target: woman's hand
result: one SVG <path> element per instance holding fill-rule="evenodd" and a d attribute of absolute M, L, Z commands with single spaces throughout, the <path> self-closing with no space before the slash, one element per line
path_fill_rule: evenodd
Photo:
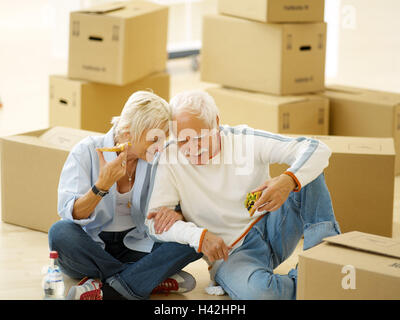
<path fill-rule="evenodd" d="M 96 149 L 99 159 L 100 167 L 99 176 L 97 182 L 95 183 L 96 187 L 102 190 L 109 190 L 113 184 L 123 177 L 126 173 L 127 153 L 126 149 L 120 153 L 116 159 L 107 163 L 104 158 L 103 152 L 97 149 Z"/>
<path fill-rule="evenodd" d="M 148 218 L 149 219 L 154 219 L 154 227 L 156 234 L 159 234 L 168 231 L 173 224 L 177 221 L 179 220 L 183 220 L 183 216 L 181 213 L 177 212 L 172 209 L 166 207 L 162 207 L 159 211 L 149 213 Z"/>
<path fill-rule="evenodd" d="M 257 209 L 261 209 L 261 211 L 274 211 L 280 208 L 289 196 L 290 192 L 294 190 L 296 186 L 296 183 L 293 178 L 285 174 L 281 174 L 280 176 L 274 178 L 267 181 L 262 185 L 256 189 L 250 192 L 254 192 L 263 191 L 261 196 L 255 203 L 250 212 L 251 216 Z"/>

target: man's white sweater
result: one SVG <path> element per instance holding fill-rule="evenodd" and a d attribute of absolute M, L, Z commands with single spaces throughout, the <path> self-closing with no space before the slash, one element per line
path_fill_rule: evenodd
<path fill-rule="evenodd" d="M 154 211 L 163 206 L 173 208 L 179 204 L 186 221 L 178 221 L 167 231 L 160 234 L 155 233 L 153 219 L 146 219 L 146 224 L 149 228 L 150 235 L 162 241 L 171 241 L 189 245 L 198 250 L 206 229 L 221 237 L 228 246 L 239 247 L 243 241 L 244 237 L 254 224 L 263 216 L 266 212 L 257 212 L 251 217 L 244 204 L 247 193 L 261 185 L 270 178 L 269 169 L 269 163 L 285 163 L 290 166 L 287 171 L 298 182 L 298 189 L 306 185 L 320 175 L 327 166 L 331 151 L 325 144 L 317 140 L 308 138 L 292 138 L 259 130 L 255 130 L 246 126 L 231 127 L 222 125 L 220 132 L 221 138 L 221 152 L 210 160 L 207 165 L 191 165 L 179 150 L 176 144 L 171 143 L 163 153 L 158 163 L 153 166 L 156 171 L 152 193 L 148 207 L 147 214 Z"/>

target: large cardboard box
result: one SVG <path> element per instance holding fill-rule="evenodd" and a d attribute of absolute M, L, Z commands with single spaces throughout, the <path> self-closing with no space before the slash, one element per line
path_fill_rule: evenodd
<path fill-rule="evenodd" d="M 219 15 L 206 15 L 203 20 L 203 34 L 201 70 L 201 79 L 204 81 L 217 83 L 225 86 L 252 91 L 282 95 L 309 93 L 323 90 L 325 78 L 326 23 L 284 24 L 268 24 L 237 18 Z"/>
<path fill-rule="evenodd" d="M 246 124 L 253 128 L 279 133 L 312 134 L 316 134 L 327 135 L 329 128 L 329 100 L 320 96 L 315 95 L 283 96 L 276 96 L 220 87 L 212 87 L 205 90 L 214 98 L 219 109 L 221 123 L 232 125 Z"/>
<path fill-rule="evenodd" d="M 162 71 L 166 69 L 167 47 L 168 7 L 149 2 L 138 0 L 134 1 L 105 4 L 80 11 L 71 12 L 70 17 L 69 58 L 68 71 L 69 77 L 117 85 L 124 85 L 142 78 L 154 72 Z"/>
<path fill-rule="evenodd" d="M 68 155 L 73 146 L 85 137 L 99 134 L 99 133 L 60 127 L 53 128 L 0 138 L 1 166 L 1 176 L 2 188 L 1 198 L 2 210 L 2 221 L 40 231 L 47 232 L 53 223 L 60 219 L 57 213 L 58 185 L 60 173 Z"/>
<path fill-rule="evenodd" d="M 327 185 L 331 195 L 334 212 L 342 232 L 359 231 L 384 236 L 391 237 L 393 225 L 394 185 L 395 181 L 394 176 L 395 155 L 393 138 L 372 138 L 329 136 L 311 136 L 325 143 L 332 151 L 328 167 L 324 170 Z M 272 164 L 270 168 L 272 177 L 277 176 L 287 169 L 287 165 Z"/>
<path fill-rule="evenodd" d="M 218 0 L 218 9 L 220 13 L 254 20 L 262 22 L 271 22 L 275 23 L 284 22 L 322 22 L 324 19 L 324 10 L 325 0 Z"/>
<path fill-rule="evenodd" d="M 50 76 L 49 122 L 51 126 L 63 126 L 105 133 L 111 128 L 111 120 L 113 116 L 119 116 L 126 102 L 131 94 L 139 90 L 150 90 L 169 102 L 170 82 L 169 74 L 165 73 L 157 73 L 135 82 L 130 83 L 124 86 L 119 86 L 96 83 L 83 80 L 76 80 L 63 76 Z"/>
<path fill-rule="evenodd" d="M 353 136 L 376 137 L 393 137 L 397 154 L 396 163 L 396 174 L 400 174 L 400 94 L 378 91 L 357 88 L 345 86 L 329 86 L 323 93 L 324 96 L 330 99 L 330 135 Z"/>
<path fill-rule="evenodd" d="M 383 300 L 400 299 L 400 241 L 398 240 L 355 231 L 327 238 L 323 243 L 301 253 L 299 257 L 297 291 L 297 300 L 315 299 L 358 300 Z"/>

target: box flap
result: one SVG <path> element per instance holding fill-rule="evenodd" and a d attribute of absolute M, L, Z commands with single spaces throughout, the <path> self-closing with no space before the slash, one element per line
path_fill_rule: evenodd
<path fill-rule="evenodd" d="M 33 145 L 37 146 L 44 147 L 59 149 L 67 151 L 71 151 L 72 147 L 86 137 L 91 136 L 103 135 L 103 133 L 96 132 L 64 127 L 53 127 L 49 129 L 31 132 L 15 135 L 3 137 L 0 137 L 0 140 L 15 142 Z"/>
<path fill-rule="evenodd" d="M 341 93 L 352 94 L 359 94 L 363 92 L 363 90 L 359 88 L 350 87 L 346 86 L 336 85 L 329 85 L 331 86 L 327 86 L 325 89 L 329 91 L 333 91 Z"/>
<path fill-rule="evenodd" d="M 39 139 L 42 141 L 60 148 L 64 148 L 69 150 L 80 141 L 89 136 L 98 135 L 102 135 L 99 133 L 78 129 L 63 127 L 53 127 L 40 136 Z"/>
<path fill-rule="evenodd" d="M 90 81 L 82 79 L 71 78 L 66 75 L 58 74 L 52 74 L 54 75 L 50 75 L 49 78 L 50 82 L 53 79 L 57 79 L 70 82 L 79 83 L 84 83 L 82 84 L 90 83 Z"/>
<path fill-rule="evenodd" d="M 167 6 L 152 2 L 146 1 L 136 0 L 138 1 L 117 2 L 99 5 L 94 6 L 77 11 L 73 12 L 74 13 L 94 15 L 98 15 L 100 16 L 105 15 L 123 19 L 127 18 L 131 18 L 149 13 L 160 10 L 168 9 Z"/>
<path fill-rule="evenodd" d="M 393 257 L 400 258 L 400 240 L 385 237 L 361 232 L 357 231 L 350 232 L 331 237 L 325 238 L 324 241 L 328 242 L 328 243 L 347 247 L 368 252 L 375 253 L 381 255 Z"/>
<path fill-rule="evenodd" d="M 228 94 L 232 96 L 242 97 L 244 98 L 261 101 L 265 103 L 270 103 L 268 104 L 276 105 L 293 104 L 313 100 L 323 100 L 328 98 L 316 95 L 305 94 L 301 95 L 290 95 L 282 96 L 270 94 L 266 94 L 258 92 L 248 91 L 226 87 L 208 87 L 209 92 L 214 92 L 222 94 Z"/>
<path fill-rule="evenodd" d="M 353 87 L 338 85 L 330 85 L 325 88 L 325 93 L 328 97 L 331 95 L 335 97 L 349 98 L 354 100 L 372 103 L 393 107 L 395 105 L 400 105 L 400 94 L 391 92 L 387 92 Z"/>
<path fill-rule="evenodd" d="M 36 136 L 32 135 L 16 135 L 12 136 L 4 137 L 0 138 L 0 141 L 2 141 L 14 143 L 19 143 L 21 144 L 34 146 L 47 148 L 49 147 L 53 148 L 53 145 L 49 146 L 49 143 L 46 142 L 41 140 Z M 58 149 L 66 150 L 66 148 L 55 148 Z"/>
<path fill-rule="evenodd" d="M 120 10 L 125 8 L 125 4 L 122 2 L 115 2 L 113 3 L 103 4 L 95 6 L 79 11 L 79 12 L 83 13 L 96 14 L 104 14 L 115 11 Z"/>
<path fill-rule="evenodd" d="M 395 155 L 395 150 L 393 138 L 381 138 L 359 137 L 325 136 L 318 139 L 325 143 L 336 153 L 356 154 L 375 155 Z"/>

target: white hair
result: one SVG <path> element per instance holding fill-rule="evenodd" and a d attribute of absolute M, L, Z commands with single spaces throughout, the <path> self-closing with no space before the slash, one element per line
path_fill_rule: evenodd
<path fill-rule="evenodd" d="M 171 109 L 169 105 L 165 100 L 153 93 L 148 91 L 137 91 L 130 96 L 124 106 L 120 116 L 116 117 L 113 117 L 111 122 L 114 126 L 114 135 L 117 137 L 129 132 L 134 141 L 138 141 L 141 137 L 145 130 L 156 128 L 160 129 L 167 133 L 169 129 L 169 122 L 171 119 Z"/>
<path fill-rule="evenodd" d="M 192 91 L 185 91 L 176 95 L 170 102 L 172 110 L 172 116 L 176 116 L 178 114 L 184 111 L 196 115 L 198 119 L 200 119 L 204 121 L 208 124 L 210 128 L 217 128 L 217 123 L 216 119 L 219 114 L 219 111 L 213 98 L 213 97 L 206 92 L 198 90 L 194 90 Z"/>

